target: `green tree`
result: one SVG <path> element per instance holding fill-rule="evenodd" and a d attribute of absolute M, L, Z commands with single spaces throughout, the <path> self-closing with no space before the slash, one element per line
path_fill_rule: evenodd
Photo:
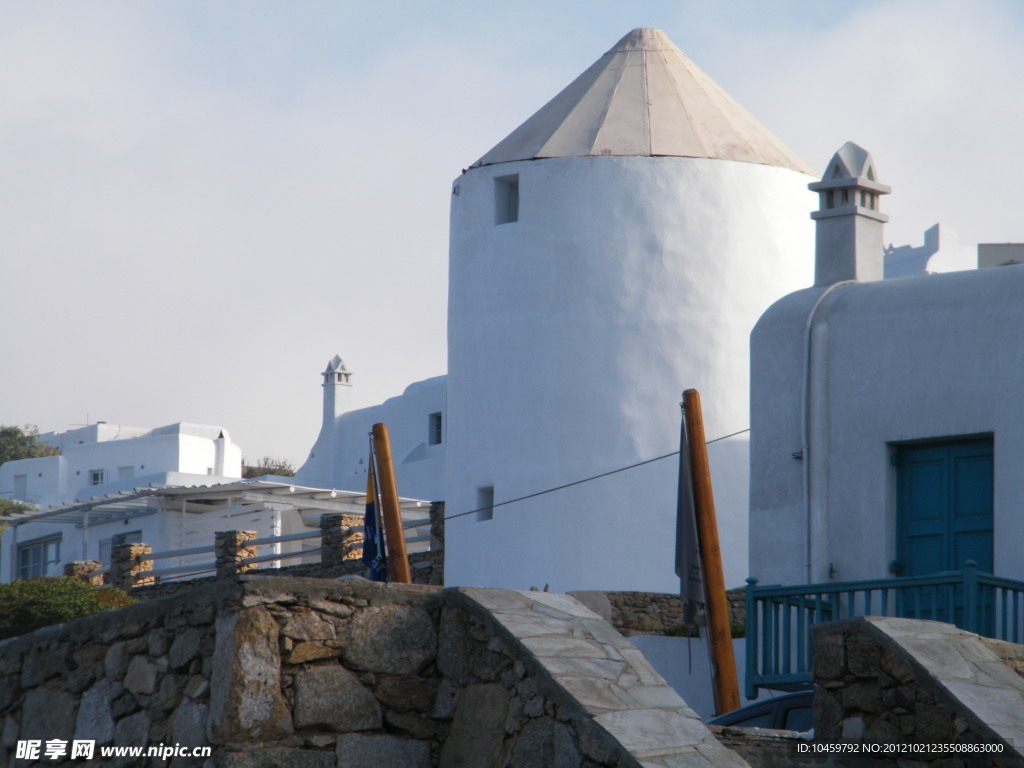
<path fill-rule="evenodd" d="M 59 449 L 42 442 L 38 439 L 39 432 L 36 426 L 27 424 L 23 427 L 0 425 L 0 464 L 10 461 L 29 458 L 60 455 Z"/>
<path fill-rule="evenodd" d="M 265 456 L 258 460 L 256 464 L 250 464 L 243 458 L 243 478 L 249 479 L 265 475 L 275 475 L 291 477 L 295 475 L 295 469 L 287 460 L 274 458 L 275 457 Z"/>

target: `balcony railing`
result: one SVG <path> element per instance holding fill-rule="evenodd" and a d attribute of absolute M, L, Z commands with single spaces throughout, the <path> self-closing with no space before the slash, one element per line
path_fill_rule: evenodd
<path fill-rule="evenodd" d="M 981 635 L 1018 643 L 1024 641 L 1024 583 L 979 572 L 974 561 L 968 561 L 961 570 L 923 576 L 792 586 L 759 586 L 757 578 L 747 579 L 746 676 L 746 695 L 754 699 L 758 688 L 796 690 L 810 687 L 812 680 L 812 655 L 811 628 L 814 624 L 868 615 L 922 619 L 942 621 Z"/>

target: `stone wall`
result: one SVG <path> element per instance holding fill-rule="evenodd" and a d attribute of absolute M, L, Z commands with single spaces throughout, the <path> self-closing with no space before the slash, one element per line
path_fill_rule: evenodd
<path fill-rule="evenodd" d="M 100 746 L 213 745 L 212 759 L 177 758 L 150 764 L 212 768 L 434 768 L 502 768 L 542 766 L 556 768 L 698 768 L 746 766 L 741 759 L 723 747 L 629 642 L 579 602 L 559 594 L 478 589 L 446 590 L 424 586 L 241 575 L 0 643 L 0 768 L 14 765 L 13 747 L 21 739 L 95 739 Z M 121 765 L 147 764 L 127 757 Z"/>
<path fill-rule="evenodd" d="M 817 741 L 873 744 L 976 745 L 976 749 L 996 744 L 1002 752 L 943 752 L 936 749 L 899 756 L 899 760 L 879 756 L 875 764 L 882 768 L 889 766 L 1024 766 L 1024 680 L 1006 661 L 1023 658 L 1020 648 L 1001 643 L 999 656 L 983 639 L 947 624 L 906 619 L 867 617 L 814 627 L 815 737 Z"/>
<path fill-rule="evenodd" d="M 619 631 L 628 636 L 642 634 L 665 634 L 677 631 L 683 622 L 682 614 L 683 606 L 678 594 L 639 592 L 606 592 L 611 608 L 611 622 Z M 730 622 L 735 627 L 743 627 L 745 623 L 745 593 L 743 587 L 727 591 L 730 609 Z M 735 632 L 735 636 L 743 636 Z"/>

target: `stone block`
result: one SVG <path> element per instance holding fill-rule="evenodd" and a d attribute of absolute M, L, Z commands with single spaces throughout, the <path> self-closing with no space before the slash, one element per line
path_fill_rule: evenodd
<path fill-rule="evenodd" d="M 841 722 L 841 739 L 845 742 L 860 742 L 863 740 L 865 731 L 865 722 L 863 717 L 858 716 L 844 718 Z"/>
<path fill-rule="evenodd" d="M 843 707 L 849 712 L 857 712 L 879 714 L 885 710 L 882 698 L 882 692 L 875 683 L 851 683 L 841 690 L 840 696 Z"/>
<path fill-rule="evenodd" d="M 170 721 L 171 731 L 171 741 L 190 746 L 203 746 L 207 744 L 206 723 L 209 708 L 206 704 L 183 699 L 173 714 Z"/>
<path fill-rule="evenodd" d="M 336 752 L 338 765 L 347 768 L 420 768 L 430 768 L 430 748 L 427 743 L 388 735 L 345 734 L 338 738 Z M 482 763 L 478 768 L 485 768 Z M 465 768 L 470 768 L 468 763 Z"/>
<path fill-rule="evenodd" d="M 152 658 L 157 658 L 166 654 L 172 640 L 173 634 L 165 630 L 157 628 L 158 629 L 151 629 L 146 637 L 148 654 Z"/>
<path fill-rule="evenodd" d="M 845 671 L 846 667 L 844 638 L 840 631 L 819 631 L 814 635 L 813 670 L 815 680 L 825 680 L 839 678 Z"/>
<path fill-rule="evenodd" d="M 397 712 L 429 712 L 433 703 L 436 686 L 425 680 L 418 677 L 408 676 L 382 676 L 378 682 L 374 693 L 382 704 Z"/>
<path fill-rule="evenodd" d="M 119 746 L 146 746 L 149 742 L 149 730 L 152 723 L 150 715 L 144 711 L 140 711 L 119 720 L 115 726 L 113 739 L 115 744 Z"/>
<path fill-rule="evenodd" d="M 847 667 L 851 674 L 859 677 L 872 678 L 877 678 L 880 671 L 880 650 L 879 643 L 861 633 L 856 633 L 847 639 L 846 646 L 846 655 Z"/>
<path fill-rule="evenodd" d="M 307 610 L 295 611 L 283 624 L 280 631 L 286 637 L 299 641 L 312 641 L 317 642 L 332 641 L 336 640 L 336 631 L 334 622 L 324 618 L 314 612 Z"/>
<path fill-rule="evenodd" d="M 187 627 L 177 633 L 167 653 L 170 666 L 175 670 L 180 670 L 186 667 L 200 653 L 202 637 L 201 633 L 196 627 Z"/>
<path fill-rule="evenodd" d="M 435 742 L 444 741 L 439 738 L 439 733 L 447 730 L 447 725 L 431 719 L 416 713 L 387 711 L 385 715 L 386 731 L 414 739 Z"/>
<path fill-rule="evenodd" d="M 91 739 L 102 745 L 111 743 L 114 736 L 115 721 L 112 710 L 112 702 L 122 691 L 122 685 L 105 678 L 88 690 L 82 695 L 74 732 L 74 739 Z"/>
<path fill-rule="evenodd" d="M 8 748 L 15 747 L 18 739 L 19 728 L 16 719 L 10 714 L 5 717 L 2 733 L 2 744 Z"/>
<path fill-rule="evenodd" d="M 359 681 L 353 673 L 340 666 L 316 666 L 296 673 L 294 680 L 295 701 L 294 706 L 294 723 L 296 728 L 323 726 L 342 732 L 378 729 L 382 724 L 381 710 L 378 701 Z"/>
<path fill-rule="evenodd" d="M 497 768 L 500 764 L 504 722 L 507 714 L 508 694 L 504 688 L 498 684 L 488 683 L 467 686 L 457 693 L 454 717 L 449 735 L 445 742 L 441 752 L 439 768 Z"/>
<path fill-rule="evenodd" d="M 316 643 L 306 642 L 302 641 L 292 647 L 287 657 L 287 663 L 291 665 L 298 665 L 309 661 L 333 657 L 337 657 L 338 653 L 337 649 L 327 647 Z"/>
<path fill-rule="evenodd" d="M 216 641 L 212 664 L 210 713 L 208 736 L 212 743 L 243 743 L 249 741 L 268 741 L 281 738 L 293 732 L 291 713 L 281 691 L 278 625 L 265 609 L 253 607 L 243 609 L 236 614 L 222 614 L 216 621 Z"/>
<path fill-rule="evenodd" d="M 200 675 L 192 675 L 188 680 L 184 688 L 183 692 L 186 697 L 193 699 L 198 699 L 209 690 L 209 682 Z"/>
<path fill-rule="evenodd" d="M 137 655 L 130 660 L 124 679 L 124 687 L 134 694 L 151 694 L 155 692 L 157 683 L 158 671 L 158 666 L 145 656 Z"/>
<path fill-rule="evenodd" d="M 41 740 L 54 739 L 70 740 L 73 735 L 77 711 L 77 701 L 75 697 L 61 690 L 41 687 L 37 687 L 26 694 L 22 710 L 20 739 L 37 739 Z"/>
<path fill-rule="evenodd" d="M 123 679 L 132 657 L 126 641 L 120 641 L 110 646 L 105 656 L 104 661 L 105 672 L 107 677 L 114 680 L 119 680 Z"/>
<path fill-rule="evenodd" d="M 350 619 L 343 634 L 341 653 L 346 665 L 354 669 L 396 675 L 402 675 L 415 673 L 437 656 L 437 638 L 432 621 L 426 611 L 415 607 L 399 605 L 385 605 L 365 609 Z"/>
<path fill-rule="evenodd" d="M 877 744 L 891 744 L 901 742 L 901 734 L 899 728 L 894 724 L 880 717 L 876 717 L 869 721 L 864 731 L 864 741 L 868 743 Z"/>
<path fill-rule="evenodd" d="M 813 702 L 813 718 L 815 735 L 819 740 L 828 741 L 838 741 L 840 734 L 843 711 L 838 692 L 829 691 L 819 685 L 815 687 Z"/>
<path fill-rule="evenodd" d="M 181 692 L 182 686 L 177 676 L 172 673 L 168 673 L 163 676 L 159 683 L 157 692 L 153 700 L 157 707 L 163 710 L 172 710 L 177 706 L 182 694 Z"/>
<path fill-rule="evenodd" d="M 908 683 L 914 680 L 914 672 L 912 667 L 899 650 L 889 646 L 884 646 L 880 652 L 880 666 L 882 671 L 896 680 L 901 683 Z"/>
<path fill-rule="evenodd" d="M 544 768 L 580 768 L 582 757 L 574 741 L 572 732 L 564 725 L 548 718 L 530 720 L 516 737 L 510 740 L 504 749 L 504 758 L 501 764 L 507 766 L 544 766 Z"/>

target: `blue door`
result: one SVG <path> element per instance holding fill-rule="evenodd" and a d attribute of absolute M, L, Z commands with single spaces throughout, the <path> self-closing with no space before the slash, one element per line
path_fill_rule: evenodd
<path fill-rule="evenodd" d="M 897 446 L 895 458 L 898 468 L 897 535 L 897 558 L 904 576 L 928 575 L 943 571 L 960 569 L 967 560 L 975 561 L 980 572 L 991 573 L 993 569 L 993 442 L 990 438 L 950 442 Z M 903 605 L 906 616 L 962 623 L 962 596 L 922 594 Z"/>

